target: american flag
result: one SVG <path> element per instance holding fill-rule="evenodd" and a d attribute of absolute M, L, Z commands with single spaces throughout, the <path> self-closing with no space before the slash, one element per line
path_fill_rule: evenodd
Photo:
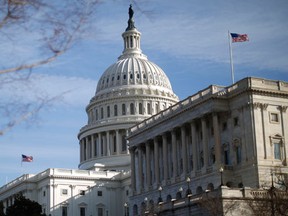
<path fill-rule="evenodd" d="M 230 33 L 231 37 L 232 37 L 232 41 L 233 43 L 236 42 L 242 42 L 249 41 L 248 35 L 246 34 L 240 34 L 234 33 Z"/>
<path fill-rule="evenodd" d="M 33 157 L 31 156 L 27 156 L 22 154 L 22 162 L 33 162 Z"/>

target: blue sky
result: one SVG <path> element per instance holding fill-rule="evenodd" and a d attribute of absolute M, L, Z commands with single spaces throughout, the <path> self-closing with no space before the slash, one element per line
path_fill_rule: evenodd
<path fill-rule="evenodd" d="M 248 76 L 260 77 L 270 79 L 288 81 L 288 0 L 245 0 L 241 1 L 231 0 L 176 0 L 141 0 L 134 8 L 134 18 L 137 29 L 142 33 L 141 40 L 141 47 L 144 54 L 148 56 L 148 59 L 161 67 L 169 78 L 175 93 L 183 99 L 212 84 L 227 86 L 232 83 L 230 69 L 228 38 L 228 31 L 236 33 L 246 33 L 249 37 L 249 42 L 241 43 L 233 43 L 233 56 L 236 81 Z M 89 27 L 81 39 L 63 56 L 56 61 L 33 71 L 29 85 L 16 90 L 23 100 L 35 100 L 32 92 L 41 92 L 52 97 L 62 95 L 61 99 L 55 101 L 50 105 L 41 110 L 36 120 L 27 122 L 19 125 L 0 137 L 0 186 L 24 173 L 37 173 L 49 168 L 77 168 L 79 160 L 79 147 L 77 137 L 80 128 L 86 124 L 87 120 L 85 108 L 91 98 L 95 93 L 97 81 L 108 66 L 116 62 L 123 50 L 123 41 L 121 35 L 127 27 L 129 1 L 122 0 L 106 1 L 98 5 Z M 31 45 L 29 38 L 38 36 L 32 33 L 28 36 L 22 36 L 25 43 L 14 45 L 12 49 L 2 41 L 0 55 L 0 65 L 4 65 L 10 60 L 34 57 L 39 54 Z M 31 155 L 35 158 L 33 163 L 23 163 L 21 168 L 21 154 Z M 1 89 L 0 97 L 4 97 L 10 94 L 11 89 L 5 90 Z"/>

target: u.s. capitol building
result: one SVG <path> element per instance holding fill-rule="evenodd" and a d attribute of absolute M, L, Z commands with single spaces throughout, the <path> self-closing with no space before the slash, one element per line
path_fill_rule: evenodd
<path fill-rule="evenodd" d="M 87 125 L 81 128 L 78 135 L 80 155 L 79 169 L 65 169 L 51 168 L 37 174 L 25 174 L 0 188 L 0 200 L 6 208 L 12 205 L 16 194 L 21 194 L 30 199 L 38 202 L 46 215 L 57 216 L 81 216 L 154 215 L 206 215 L 210 213 L 203 204 L 203 194 L 207 197 L 216 195 L 227 200 L 235 199 L 240 200 L 250 196 L 252 190 L 259 190 L 265 185 L 271 185 L 277 173 L 287 173 L 288 146 L 287 142 L 288 132 L 288 82 L 256 78 L 245 78 L 228 87 L 212 85 L 181 101 L 173 91 L 169 79 L 161 68 L 146 58 L 140 47 L 141 33 L 136 29 L 133 18 L 133 12 L 130 7 L 128 26 L 122 35 L 124 42 L 124 49 L 117 62 L 108 67 L 99 80 L 97 85 L 96 92 L 86 108 L 88 119 Z M 226 211 L 222 201 L 216 205 L 221 206 L 221 214 Z M 229 215 L 240 215 L 241 211 L 236 210 Z"/>

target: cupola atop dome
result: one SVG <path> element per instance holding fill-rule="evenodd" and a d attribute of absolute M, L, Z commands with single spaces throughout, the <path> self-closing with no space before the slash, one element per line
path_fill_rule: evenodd
<path fill-rule="evenodd" d="M 142 54 L 142 52 L 140 48 L 140 41 L 141 33 L 137 30 L 135 26 L 133 17 L 134 13 L 133 8 L 132 10 L 132 5 L 130 5 L 129 10 L 129 14 L 128 27 L 127 27 L 125 32 L 122 35 L 124 42 L 124 51 L 123 51 L 121 56 L 117 59 L 119 60 L 130 57 L 135 57 L 147 59 L 147 57 L 146 56 Z"/>

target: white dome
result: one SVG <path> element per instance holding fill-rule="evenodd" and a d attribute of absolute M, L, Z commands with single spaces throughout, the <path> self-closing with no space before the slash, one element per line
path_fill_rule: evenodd
<path fill-rule="evenodd" d="M 141 33 L 135 28 L 133 19 L 129 18 L 128 23 L 128 27 L 122 35 L 124 42 L 124 50 L 116 63 L 112 64 L 103 74 L 98 82 L 95 95 L 86 108 L 88 119 L 87 125 L 83 126 L 78 135 L 80 143 L 80 160 L 79 169 L 105 170 L 130 170 L 129 163 L 130 159 L 127 146 L 126 139 L 127 132 L 129 128 L 178 102 L 178 97 L 174 94 L 169 80 L 161 68 L 154 63 L 149 61 L 140 48 L 140 39 Z"/>
<path fill-rule="evenodd" d="M 152 62 L 147 60 L 148 59 L 133 57 L 129 57 L 127 58 L 121 59 L 116 62 L 109 67 L 108 68 L 101 77 L 99 81 L 97 86 L 96 95 L 120 88 L 148 88 L 152 89 L 156 88 L 160 91 L 173 94 L 170 82 L 166 75 L 161 68 Z"/>

